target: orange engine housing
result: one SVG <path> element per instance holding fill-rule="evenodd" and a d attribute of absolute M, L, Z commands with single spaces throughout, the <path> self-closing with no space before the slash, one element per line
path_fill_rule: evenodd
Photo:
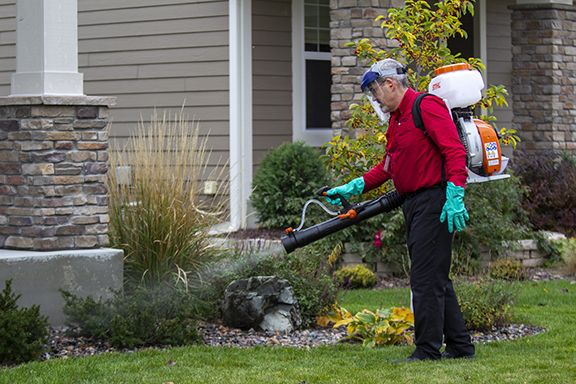
<path fill-rule="evenodd" d="M 477 128 L 482 143 L 483 155 L 483 164 L 482 168 L 485 174 L 488 176 L 500 171 L 502 166 L 502 153 L 497 134 L 494 128 L 484 121 L 478 119 L 474 119 L 474 122 Z"/>

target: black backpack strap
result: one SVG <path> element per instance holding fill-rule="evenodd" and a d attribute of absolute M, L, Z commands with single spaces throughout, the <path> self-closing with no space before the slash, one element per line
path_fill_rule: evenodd
<path fill-rule="evenodd" d="M 423 99 L 428 96 L 432 95 L 428 93 L 420 93 L 416 98 L 412 107 L 412 115 L 415 126 L 423 131 L 426 136 L 428 135 L 424 126 L 421 115 L 421 109 L 420 105 L 422 100 Z"/>

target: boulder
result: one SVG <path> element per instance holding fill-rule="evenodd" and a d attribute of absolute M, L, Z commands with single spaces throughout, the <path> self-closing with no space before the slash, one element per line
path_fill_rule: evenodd
<path fill-rule="evenodd" d="M 223 320 L 227 326 L 243 329 L 252 329 L 276 332 L 290 332 L 300 326 L 302 322 L 299 307 L 292 288 L 287 280 L 281 279 L 275 276 L 257 276 L 234 281 L 226 287 L 222 308 Z"/>

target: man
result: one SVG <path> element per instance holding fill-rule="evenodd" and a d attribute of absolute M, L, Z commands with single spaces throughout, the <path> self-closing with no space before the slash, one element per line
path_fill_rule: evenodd
<path fill-rule="evenodd" d="M 389 117 L 389 126 L 386 133 L 387 141 L 385 158 L 363 176 L 326 192 L 332 202 L 338 202 L 337 193 L 345 198 L 367 192 L 379 186 L 391 178 L 398 192 L 406 197 L 402 208 L 406 220 L 407 243 L 411 261 L 410 281 L 415 319 L 415 352 L 405 361 L 432 360 L 443 358 L 469 358 L 474 356 L 475 350 L 465 325 L 449 275 L 454 228 L 459 231 L 465 227 L 468 216 L 463 200 L 465 183 L 467 178 L 466 153 L 446 105 L 440 98 L 433 96 L 424 97 L 421 103 L 421 116 L 425 130 L 415 127 L 412 115 L 412 106 L 418 94 L 409 87 L 405 68 L 396 60 L 386 59 L 376 63 L 364 74 L 361 85 L 381 119 L 385 120 Z M 445 352 L 440 351 L 443 342 L 447 343 Z"/>

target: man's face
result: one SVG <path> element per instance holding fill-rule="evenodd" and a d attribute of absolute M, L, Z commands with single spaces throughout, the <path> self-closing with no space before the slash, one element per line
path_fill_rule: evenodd
<path fill-rule="evenodd" d="M 382 80 L 377 80 L 373 82 L 368 86 L 374 99 L 381 105 L 383 112 L 388 113 L 396 109 L 397 105 L 393 92 L 393 83 L 391 79 L 387 78 Z"/>

